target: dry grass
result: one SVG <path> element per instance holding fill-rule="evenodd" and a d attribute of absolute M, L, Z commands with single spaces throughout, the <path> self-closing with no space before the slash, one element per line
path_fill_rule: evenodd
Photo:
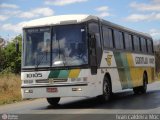
<path fill-rule="evenodd" d="M 21 85 L 20 75 L 8 74 L 2 74 L 4 75 L 0 75 L 0 105 L 3 104 L 11 103 L 13 102 L 20 101 L 21 99 L 21 90 L 20 92 L 21 88 L 20 89 Z"/>

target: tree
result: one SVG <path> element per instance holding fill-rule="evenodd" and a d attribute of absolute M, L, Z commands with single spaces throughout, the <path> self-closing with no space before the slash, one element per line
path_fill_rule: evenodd
<path fill-rule="evenodd" d="M 0 72 L 5 68 L 4 64 L 5 66 L 5 55 L 3 50 L 0 46 Z"/>
<path fill-rule="evenodd" d="M 22 41 L 22 37 L 23 36 L 19 35 L 17 36 L 8 44 L 6 44 L 8 45 L 4 47 L 6 48 L 1 49 L 1 53 L 0 54 L 2 57 L 0 60 L 0 67 L 1 67 L 0 71 L 8 71 L 14 73 L 19 73 L 21 69 L 21 57 Z M 15 44 L 17 40 L 19 43 L 19 48 L 20 50 L 17 54 Z"/>

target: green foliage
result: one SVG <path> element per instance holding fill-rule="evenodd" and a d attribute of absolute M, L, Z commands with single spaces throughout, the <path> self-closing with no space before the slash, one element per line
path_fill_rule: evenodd
<path fill-rule="evenodd" d="M 4 52 L 2 48 L 0 48 L 0 71 L 1 71 L 5 68 L 4 64 L 5 66 L 5 57 Z"/>
<path fill-rule="evenodd" d="M 0 72 L 3 72 L 1 71 L 5 72 L 20 73 L 21 67 L 21 55 L 22 41 L 22 37 L 23 36 L 19 35 L 15 37 L 5 48 L 1 48 L 0 53 Z M 15 44 L 18 39 L 19 45 L 19 51 L 17 54 Z"/>

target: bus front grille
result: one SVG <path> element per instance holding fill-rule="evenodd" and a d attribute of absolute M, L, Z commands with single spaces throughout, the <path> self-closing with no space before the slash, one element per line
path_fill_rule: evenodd
<path fill-rule="evenodd" d="M 67 82 L 67 79 L 40 79 L 35 81 L 37 82 L 35 83 L 52 83 L 63 82 Z"/>
<path fill-rule="evenodd" d="M 37 82 L 35 83 L 49 83 L 49 80 L 45 79 L 40 79 L 35 81 Z"/>

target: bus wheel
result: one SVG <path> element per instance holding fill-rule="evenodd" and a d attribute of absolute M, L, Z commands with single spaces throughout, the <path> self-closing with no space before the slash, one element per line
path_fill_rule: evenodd
<path fill-rule="evenodd" d="M 134 94 L 140 94 L 141 92 L 140 91 L 140 87 L 135 87 L 134 89 L 133 87 Z"/>
<path fill-rule="evenodd" d="M 145 73 L 143 76 L 143 86 L 140 86 L 140 89 L 141 93 L 146 93 L 147 89 L 147 75 Z"/>
<path fill-rule="evenodd" d="M 141 94 L 142 92 L 142 94 L 146 93 L 147 89 L 147 75 L 145 73 L 143 76 L 143 85 L 142 86 L 133 88 L 134 93 L 137 94 Z"/>
<path fill-rule="evenodd" d="M 111 83 L 108 77 L 105 77 L 103 83 L 103 95 L 99 96 L 102 101 L 105 102 L 110 100 L 112 95 L 112 92 Z"/>
<path fill-rule="evenodd" d="M 57 98 L 47 98 L 47 102 L 51 105 L 53 106 L 57 106 L 60 100 L 60 97 L 55 97 Z"/>

